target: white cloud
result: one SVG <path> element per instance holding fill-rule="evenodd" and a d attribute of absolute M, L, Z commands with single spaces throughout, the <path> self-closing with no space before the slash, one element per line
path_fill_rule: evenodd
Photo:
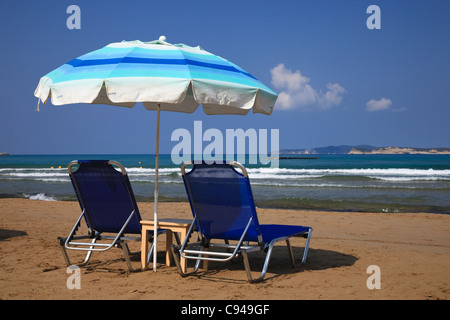
<path fill-rule="evenodd" d="M 339 105 L 341 103 L 343 94 L 345 94 L 346 90 L 338 84 L 336 83 L 334 84 L 328 83 L 326 87 L 327 87 L 328 91 L 324 94 L 319 96 L 318 101 L 319 99 L 319 105 L 328 108 Z"/>
<path fill-rule="evenodd" d="M 272 69 L 271 68 L 272 80 L 271 81 L 275 88 L 281 90 L 278 96 L 277 104 L 280 109 L 288 110 L 298 108 L 306 109 L 307 108 L 328 109 L 340 104 L 342 100 L 342 97 L 347 91 L 337 83 L 332 84 L 330 83 L 326 85 L 327 91 L 324 93 L 316 90 L 309 84 L 310 78 L 303 76 L 299 69 L 294 72 L 286 68 L 284 64 L 279 64 Z"/>
<path fill-rule="evenodd" d="M 390 99 L 382 98 L 379 100 L 375 100 L 373 99 L 367 102 L 366 105 L 366 110 L 370 112 L 378 111 L 387 110 L 391 108 L 392 102 Z"/>

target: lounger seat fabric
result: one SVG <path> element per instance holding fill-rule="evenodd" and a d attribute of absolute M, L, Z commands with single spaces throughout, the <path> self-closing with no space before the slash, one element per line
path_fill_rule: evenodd
<path fill-rule="evenodd" d="M 269 225 L 260 225 L 262 235 L 264 243 L 268 243 L 275 239 L 286 237 L 291 237 L 305 233 L 308 233 L 309 227 L 300 226 L 282 225 L 271 224 Z"/>
<path fill-rule="evenodd" d="M 135 214 L 128 223 L 125 233 L 137 234 L 141 234 L 140 214 L 127 176 L 118 171 L 106 161 L 98 160 L 91 160 L 89 161 L 78 161 L 80 165 L 76 172 L 71 177 L 81 206 L 86 208 L 88 220 L 88 226 L 97 231 L 111 233 L 117 233 L 125 223 L 130 213 L 134 210 Z"/>

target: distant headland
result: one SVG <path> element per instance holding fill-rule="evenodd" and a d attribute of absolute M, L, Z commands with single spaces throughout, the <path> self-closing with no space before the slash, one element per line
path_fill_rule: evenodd
<path fill-rule="evenodd" d="M 282 149 L 278 152 L 281 154 L 299 154 L 303 155 L 318 154 L 450 154 L 450 148 L 423 148 L 401 147 L 390 146 L 386 147 L 378 147 L 367 145 L 350 146 L 348 145 L 342 145 L 338 146 L 331 146 L 315 148 L 305 149 Z"/>
<path fill-rule="evenodd" d="M 0 153 L 0 156 L 10 156 L 10 154 L 6 153 Z"/>

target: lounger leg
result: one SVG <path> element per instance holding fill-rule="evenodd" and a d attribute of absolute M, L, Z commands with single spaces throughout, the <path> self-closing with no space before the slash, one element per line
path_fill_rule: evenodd
<path fill-rule="evenodd" d="M 286 243 L 287 247 L 289 254 L 289 255 L 292 265 L 293 269 L 295 266 L 295 261 L 291 245 L 290 246 L 290 241 L 288 237 L 286 240 Z"/>
<path fill-rule="evenodd" d="M 87 263 L 89 261 L 93 251 L 88 251 L 88 254 L 87 252 L 86 257 L 82 264 L 83 265 Z M 97 238 L 95 238 L 90 242 L 95 243 L 97 240 Z M 89 247 L 92 249 L 93 247 L 94 246 Z"/>
<path fill-rule="evenodd" d="M 87 264 L 90 259 L 91 255 L 92 255 L 92 251 L 88 251 L 88 253 L 86 255 L 85 259 L 81 265 Z"/>
<path fill-rule="evenodd" d="M 304 264 L 306 261 L 309 245 L 310 239 L 312 233 L 312 229 L 310 228 L 309 227 L 308 236 L 306 242 L 303 256 L 302 260 L 302 264 Z"/>
<path fill-rule="evenodd" d="M 208 268 L 208 262 L 207 260 L 203 260 L 197 259 L 194 266 L 194 272 L 196 272 L 199 268 L 201 263 L 203 262 L 202 267 L 203 265 L 203 270 L 207 270 Z M 207 251 L 210 249 L 203 247 L 205 246 L 197 245 L 196 248 L 196 250 L 202 249 L 201 250 Z M 199 257 L 202 257 L 204 255 L 199 255 Z M 186 266 L 187 268 L 187 263 Z"/>
<path fill-rule="evenodd" d="M 181 266 L 180 259 L 179 249 L 174 245 L 171 246 L 171 251 L 178 271 L 179 273 L 182 277 L 186 277 L 188 274 L 183 271 Z"/>
<path fill-rule="evenodd" d="M 262 272 L 260 278 L 261 281 L 264 277 L 267 271 L 269 263 L 271 256 L 272 251 L 275 243 L 273 240 L 269 245 L 269 248 L 267 252 L 265 261 Z"/>
<path fill-rule="evenodd" d="M 154 243 L 152 242 L 149 250 L 147 256 L 146 260 L 145 269 L 147 268 L 150 261 L 152 257 L 152 253 L 154 248 Z"/>
<path fill-rule="evenodd" d="M 197 271 L 199 268 L 200 264 L 202 260 L 199 259 L 198 261 L 197 259 L 194 267 L 194 271 Z"/>
<path fill-rule="evenodd" d="M 59 238 L 59 244 L 64 258 L 68 267 L 72 265 L 68 256 L 67 251 L 65 247 L 65 239 Z M 92 254 L 92 251 L 88 251 L 84 260 L 82 263 L 77 264 L 78 266 L 82 266 L 86 264 L 89 261 Z M 97 239 L 95 237 L 92 241 L 92 243 L 95 243 Z"/>
<path fill-rule="evenodd" d="M 253 282 L 252 278 L 251 271 L 248 259 L 248 256 L 246 252 L 242 252 L 242 255 L 246 272 L 247 276 L 249 282 Z"/>
<path fill-rule="evenodd" d="M 129 254 L 130 252 L 128 246 L 125 242 L 121 243 L 118 243 L 118 246 L 123 249 L 122 250 L 125 258 L 125 260 L 129 270 L 132 271 L 133 271 L 133 267 L 132 267 L 130 258 Z"/>
<path fill-rule="evenodd" d="M 66 241 L 63 239 L 57 239 L 59 240 L 59 244 L 64 258 L 66 262 L 67 266 L 70 266 L 71 264 L 70 260 L 67 254 L 67 251 L 66 251 L 64 243 Z"/>

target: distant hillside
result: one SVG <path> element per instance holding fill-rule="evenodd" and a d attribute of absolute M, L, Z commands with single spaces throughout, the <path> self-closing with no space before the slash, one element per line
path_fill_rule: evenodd
<path fill-rule="evenodd" d="M 352 149 L 349 153 L 352 154 L 450 154 L 450 148 L 420 148 L 398 147 L 382 147 L 369 150 L 361 150 L 357 148 Z"/>
<path fill-rule="evenodd" d="M 354 149 L 368 151 L 368 152 L 372 150 L 377 148 L 377 147 L 366 145 L 353 146 L 345 145 L 341 145 L 339 146 L 332 146 L 322 147 L 307 149 L 284 149 L 280 150 L 280 154 L 348 154 Z"/>
<path fill-rule="evenodd" d="M 332 146 L 322 147 L 307 149 L 284 149 L 280 150 L 280 154 L 450 154 L 450 148 L 421 148 L 399 147 L 378 147 L 367 145 L 359 145 L 355 146 L 343 145 L 338 146 Z"/>

